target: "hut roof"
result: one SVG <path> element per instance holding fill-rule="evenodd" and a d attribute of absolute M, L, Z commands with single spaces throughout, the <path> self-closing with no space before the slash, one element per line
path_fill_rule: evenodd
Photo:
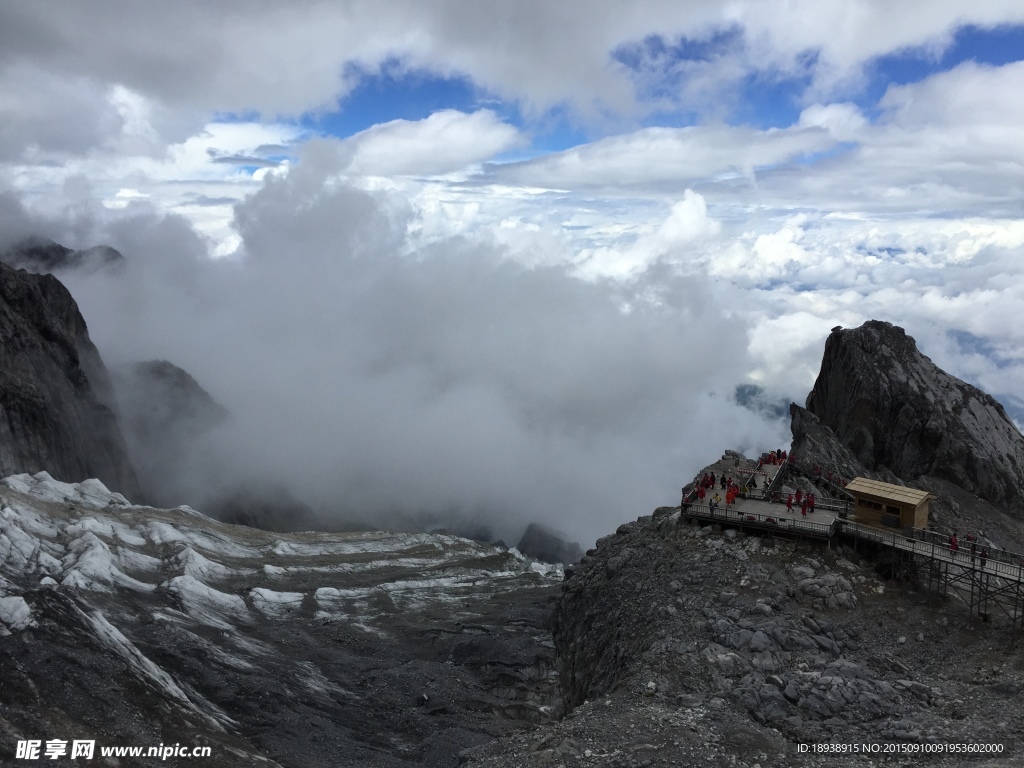
<path fill-rule="evenodd" d="M 847 483 L 845 488 L 849 493 L 869 495 L 917 506 L 927 499 L 936 497 L 926 491 L 887 483 L 862 477 L 857 477 Z"/>

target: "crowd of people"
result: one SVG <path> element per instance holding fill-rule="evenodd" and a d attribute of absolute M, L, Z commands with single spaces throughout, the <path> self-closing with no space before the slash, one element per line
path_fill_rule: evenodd
<path fill-rule="evenodd" d="M 782 449 L 777 449 L 762 454 L 759 460 L 758 469 L 766 465 L 779 465 L 785 463 L 790 458 L 788 452 Z"/>
<path fill-rule="evenodd" d="M 786 502 L 786 506 L 788 513 L 793 511 L 794 502 L 799 506 L 802 514 L 805 517 L 815 511 L 815 495 L 811 493 L 804 494 L 802 490 L 797 489 L 795 494 L 788 494 Z"/>
<path fill-rule="evenodd" d="M 783 449 L 776 449 L 761 454 L 757 467 L 750 475 L 742 484 L 734 477 L 725 473 L 708 472 L 696 477 L 689 491 L 684 487 L 681 507 L 685 509 L 692 503 L 707 504 L 713 514 L 724 504 L 727 511 L 740 496 L 747 497 L 759 487 L 757 475 L 762 475 L 760 486 L 764 489 L 763 494 L 767 501 L 782 502 L 781 494 L 775 493 L 773 497 L 768 495 L 772 474 L 766 467 L 782 465 L 788 462 L 796 462 L 793 454 Z M 795 508 L 799 508 L 803 517 L 815 513 L 816 495 L 798 489 L 795 493 L 789 493 L 785 500 L 787 512 L 793 513 Z M 820 467 L 815 467 L 817 474 L 821 476 Z M 831 481 L 834 474 L 829 470 L 828 475 Z"/>

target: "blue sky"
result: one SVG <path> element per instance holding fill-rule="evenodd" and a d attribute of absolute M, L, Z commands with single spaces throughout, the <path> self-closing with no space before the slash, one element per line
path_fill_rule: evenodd
<path fill-rule="evenodd" d="M 342 98 L 336 109 L 320 110 L 304 116 L 298 124 L 309 131 L 344 138 L 390 120 L 422 120 L 438 110 L 449 109 L 470 112 L 486 107 L 530 135 L 532 154 L 563 150 L 602 136 L 610 127 L 622 129 L 622 122 L 586 124 L 563 105 L 556 105 L 542 115 L 525 119 L 516 101 L 505 99 L 473 82 L 470 75 L 442 76 L 425 69 L 410 70 L 392 58 L 370 72 L 351 65 L 345 75 L 357 85 Z M 957 28 L 939 51 L 933 43 L 907 47 L 865 61 L 859 80 L 839 93 L 871 117 L 877 113 L 877 105 L 890 86 L 916 83 L 968 61 L 995 66 L 1024 60 L 1024 25 L 1003 25 L 987 28 L 970 25 Z M 819 52 L 811 50 L 801 53 L 806 71 L 796 74 L 769 69 L 750 72 L 719 93 L 716 106 L 727 105 L 721 112 L 707 104 L 673 109 L 654 106 L 633 118 L 633 126 L 683 126 L 700 124 L 708 115 L 725 123 L 763 128 L 782 128 L 796 123 L 806 103 L 806 94 L 812 79 L 810 71 Z M 654 61 L 661 77 L 641 94 L 650 101 L 673 101 L 681 78 L 679 66 L 691 62 L 709 62 L 725 56 L 742 44 L 742 29 L 727 28 L 700 39 L 667 39 L 656 34 L 611 52 L 609 57 L 629 70 L 642 73 Z"/>

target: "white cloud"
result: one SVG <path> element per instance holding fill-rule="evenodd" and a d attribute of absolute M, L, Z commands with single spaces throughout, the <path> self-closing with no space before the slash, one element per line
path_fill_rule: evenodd
<path fill-rule="evenodd" d="M 760 169 L 788 161 L 803 154 L 824 151 L 835 144 L 826 131 L 818 127 L 762 130 L 718 125 L 681 128 L 648 128 L 624 135 L 611 137 L 534 160 L 497 167 L 494 172 L 499 179 L 547 187 L 576 189 L 591 187 L 660 190 L 669 185 L 685 184 L 723 174 L 738 174 L 752 182 Z"/>
<path fill-rule="evenodd" d="M 399 120 L 377 125 L 346 140 L 342 147 L 352 154 L 345 172 L 352 175 L 435 175 L 465 170 L 468 166 L 493 157 L 522 144 L 523 138 L 517 129 L 503 122 L 489 109 L 467 114 L 453 110 L 441 110 L 420 121 Z"/>
<path fill-rule="evenodd" d="M 245 260 L 229 263 L 205 261 L 202 244 L 182 220 L 141 217 L 120 220 L 105 237 L 129 256 L 123 272 L 64 275 L 82 307 L 94 338 L 107 358 L 166 357 L 184 366 L 238 417 L 221 442 L 192 447 L 198 466 L 181 468 L 176 478 L 207 487 L 252 474 L 279 479 L 304 498 L 338 515 L 393 521 L 399 513 L 477 518 L 503 536 L 514 536 L 528 520 L 546 519 L 588 542 L 619 522 L 624 509 L 649 508 L 672 498 L 710 451 L 778 442 L 780 432 L 730 403 L 729 392 L 744 374 L 746 327 L 713 301 L 711 287 L 699 276 L 625 286 L 604 280 L 581 282 L 561 267 L 525 267 L 509 259 L 502 245 L 457 237 L 409 252 L 410 207 L 399 194 L 361 190 L 337 181 L 334 143 L 323 143 L 284 176 L 276 176 L 237 209 Z M 706 232 L 699 198 L 690 194 L 669 217 L 671 236 L 691 239 Z M 686 434 L 715 429 L 706 444 L 683 439 Z"/>
<path fill-rule="evenodd" d="M 817 104 L 805 108 L 801 113 L 797 124 L 802 127 L 825 127 L 837 141 L 850 141 L 857 140 L 869 123 L 854 103 L 839 103 L 825 105 Z"/>
<path fill-rule="evenodd" d="M 873 57 L 921 46 L 935 56 L 951 42 L 956 25 L 1024 21 L 1020 2 L 733 2 L 321 3 L 66 4 L 44 1 L 11 5 L 0 31 L 0 240 L 37 232 L 80 247 L 108 240 L 129 254 L 129 266 L 119 278 L 68 277 L 104 350 L 123 357 L 165 356 L 185 366 L 242 415 L 239 442 L 210 448 L 238 452 L 237 463 L 317 488 L 323 500 L 368 510 L 456 509 L 509 518 L 549 511 L 588 536 L 674 495 L 676 481 L 721 449 L 778 440 L 774 430 L 728 404 L 729 387 L 747 377 L 800 401 L 813 380 L 827 329 L 878 317 L 903 324 L 938 361 L 996 391 L 1020 391 L 1024 326 L 1006 320 L 1024 315 L 1024 221 L 1020 209 L 1024 138 L 1024 63 L 995 67 L 970 64 L 889 90 L 875 110 L 851 103 Z M 363 74 L 385 71 L 464 77 L 482 98 L 512 101 L 528 118 L 520 129 L 484 109 L 379 124 L 345 140 L 312 138 L 287 118 L 337 106 Z M 752 73 L 769 82 L 793 76 L 809 81 L 797 124 L 773 131 L 727 124 L 741 86 Z M 547 125 L 550 110 L 595 140 L 562 152 L 504 165 L 495 160 Z M 725 39 L 700 62 L 652 54 L 631 71 L 614 56 L 655 33 L 666 41 Z M 681 107 L 714 119 L 690 128 L 637 127 Z M 949 331 L 968 330 L 998 353 L 963 349 Z"/>
<path fill-rule="evenodd" d="M 437 74 L 470 78 L 477 85 L 538 113 L 560 104 L 572 104 L 579 114 L 641 112 L 629 73 L 611 57 L 618 48 L 658 34 L 671 44 L 682 35 L 701 41 L 720 31 L 737 27 L 743 37 L 718 61 L 719 74 L 695 73 L 689 88 L 721 100 L 723 85 L 751 72 L 811 74 L 818 97 L 858 78 L 862 66 L 875 56 L 916 46 L 938 52 L 949 43 L 957 24 L 989 26 L 1024 21 L 1024 9 L 1014 0 L 980 0 L 967 6 L 955 0 L 904 2 L 793 3 L 780 0 L 718 4 L 661 0 L 632 5 L 608 0 L 571 0 L 554 4 L 540 0 L 480 5 L 448 0 L 426 4 L 404 0 L 373 4 L 326 4 L 307 0 L 287 5 L 236 0 L 212 4 L 194 0 L 165 4 L 130 4 L 100 0 L 84 5 L 42 0 L 7 10 L 0 38 L 0 66 L 24 63 L 64 80 L 71 77 L 95 84 L 120 85 L 147 98 L 192 113 L 256 111 L 269 118 L 333 107 L 355 82 L 352 68 L 375 73 L 383 67 L 424 69 Z M 715 85 L 709 90 L 698 83 L 710 75 Z"/>

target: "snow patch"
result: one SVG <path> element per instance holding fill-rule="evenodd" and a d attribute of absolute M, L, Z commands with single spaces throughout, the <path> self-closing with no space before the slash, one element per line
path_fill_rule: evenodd
<path fill-rule="evenodd" d="M 63 563 L 66 573 L 64 583 L 74 582 L 74 586 L 83 586 L 83 581 L 86 588 L 104 590 L 104 585 L 118 584 L 138 591 L 151 591 L 155 589 L 155 585 L 145 583 L 124 574 L 116 565 L 116 558 L 107 545 L 92 532 L 88 532 L 73 541 L 69 546 L 70 554 L 64 558 Z M 76 572 L 78 577 L 72 577 Z"/>
<path fill-rule="evenodd" d="M 98 508 L 112 505 L 121 506 L 131 506 L 122 494 L 109 491 L 102 482 L 96 479 L 91 479 L 78 483 L 65 483 L 54 479 L 49 473 L 43 471 L 32 475 L 25 473 L 10 476 L 0 480 L 0 484 L 24 494 L 43 501 L 58 503 L 72 502 L 83 506 Z"/>
<path fill-rule="evenodd" d="M 248 618 L 249 613 L 244 601 L 241 597 L 224 593 L 214 589 L 188 575 L 174 577 L 167 584 L 167 588 L 179 596 L 189 615 L 206 624 L 223 629 L 232 629 L 231 620 L 244 620 Z"/>
<path fill-rule="evenodd" d="M 304 594 L 297 592 L 280 592 L 262 588 L 255 588 L 249 591 L 254 605 L 263 614 L 273 617 L 281 617 L 293 614 L 299 609 L 304 598 Z"/>
<path fill-rule="evenodd" d="M 0 621 L 11 630 L 19 630 L 24 629 L 35 624 L 31 617 L 32 613 L 31 608 L 22 596 L 10 596 L 8 597 L 0 597 Z"/>
<path fill-rule="evenodd" d="M 233 575 L 233 570 L 207 558 L 190 547 L 186 547 L 173 557 L 176 564 L 182 567 L 183 574 L 201 580 L 212 580 L 225 579 Z"/>

